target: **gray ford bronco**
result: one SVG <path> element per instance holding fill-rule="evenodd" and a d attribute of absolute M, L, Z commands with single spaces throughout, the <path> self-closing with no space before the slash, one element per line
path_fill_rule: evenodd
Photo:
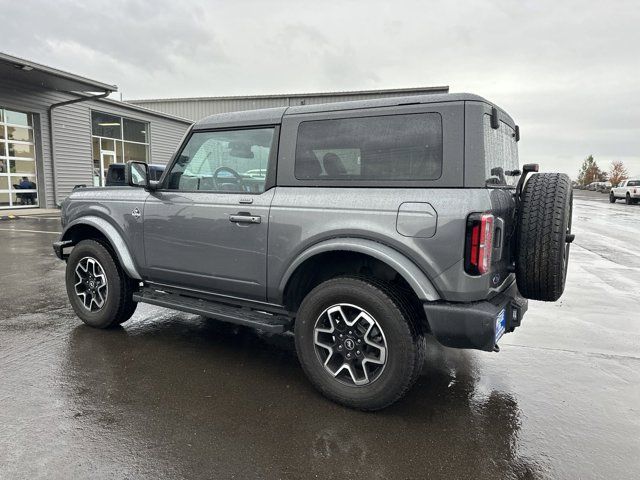
<path fill-rule="evenodd" d="M 571 234 L 572 190 L 568 176 L 556 173 L 537 173 L 537 165 L 519 166 L 517 147 L 520 131 L 507 113 L 481 97 L 468 94 L 444 94 L 267 109 L 209 116 L 192 126 L 159 181 L 151 181 L 147 164 L 132 162 L 127 166 L 127 186 L 77 189 L 62 203 L 63 234 L 53 247 L 58 257 L 67 261 L 66 286 L 71 305 L 85 324 L 102 329 L 128 321 L 140 301 L 275 333 L 292 332 L 302 368 L 321 393 L 342 404 L 364 410 L 380 410 L 401 398 L 418 378 L 425 358 L 426 334 L 448 347 L 497 351 L 500 337 L 520 326 L 529 299 L 556 301 L 564 291 Z"/>

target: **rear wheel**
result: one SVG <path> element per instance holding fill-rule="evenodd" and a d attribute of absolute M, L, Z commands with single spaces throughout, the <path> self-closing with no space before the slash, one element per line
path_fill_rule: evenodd
<path fill-rule="evenodd" d="M 391 286 L 372 279 L 353 277 L 339 277 L 325 282 L 313 289 L 305 298 L 298 312 L 295 327 L 296 350 L 303 369 L 316 388 L 327 397 L 346 406 L 363 410 L 378 410 L 390 405 L 400 399 L 416 381 L 423 365 L 425 353 L 425 341 L 409 302 Z"/>
<path fill-rule="evenodd" d="M 566 174 L 554 173 L 534 174 L 527 182 L 523 190 L 518 214 L 516 254 L 516 278 L 518 288 L 524 297 L 535 300 L 556 301 L 562 294 L 564 290 L 568 265 L 570 244 L 573 239 L 571 231 L 573 194 L 570 179 Z"/>
<path fill-rule="evenodd" d="M 625 202 L 627 205 L 631 205 L 632 204 L 632 200 L 629 193 L 627 191 L 625 198 Z"/>
<path fill-rule="evenodd" d="M 132 300 L 134 283 L 124 272 L 118 263 L 116 258 L 106 246 L 95 240 L 83 240 L 74 247 L 68 259 L 66 270 L 66 288 L 70 302 L 75 312 L 82 321 L 90 326 L 98 328 L 108 328 L 123 323 L 133 315 L 138 304 Z"/>

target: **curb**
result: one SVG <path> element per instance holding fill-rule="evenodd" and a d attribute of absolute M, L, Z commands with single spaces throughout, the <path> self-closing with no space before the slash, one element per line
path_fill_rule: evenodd
<path fill-rule="evenodd" d="M 0 221 L 9 220 L 11 220 L 20 219 L 21 217 L 14 215 L 3 215 L 5 216 L 0 216 Z"/>

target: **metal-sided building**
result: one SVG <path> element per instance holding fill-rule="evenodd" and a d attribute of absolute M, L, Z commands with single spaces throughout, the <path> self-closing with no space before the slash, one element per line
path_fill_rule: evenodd
<path fill-rule="evenodd" d="M 104 185 L 106 172 L 109 164 L 133 159 L 156 163 L 167 163 L 192 121 L 106 98 L 107 95 L 117 90 L 116 86 L 93 80 L 12 56 L 0 52 L 0 209 L 31 208 L 55 208 L 71 191 L 75 185 Z"/>

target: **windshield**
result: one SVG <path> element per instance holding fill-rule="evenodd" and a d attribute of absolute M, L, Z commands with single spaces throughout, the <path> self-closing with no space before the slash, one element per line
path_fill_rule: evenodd
<path fill-rule="evenodd" d="M 491 128 L 491 116 L 485 113 L 484 118 L 484 140 L 485 162 L 485 177 L 487 186 L 515 186 L 519 178 L 519 164 L 517 144 L 515 137 L 515 130 L 500 120 L 498 129 Z"/>

